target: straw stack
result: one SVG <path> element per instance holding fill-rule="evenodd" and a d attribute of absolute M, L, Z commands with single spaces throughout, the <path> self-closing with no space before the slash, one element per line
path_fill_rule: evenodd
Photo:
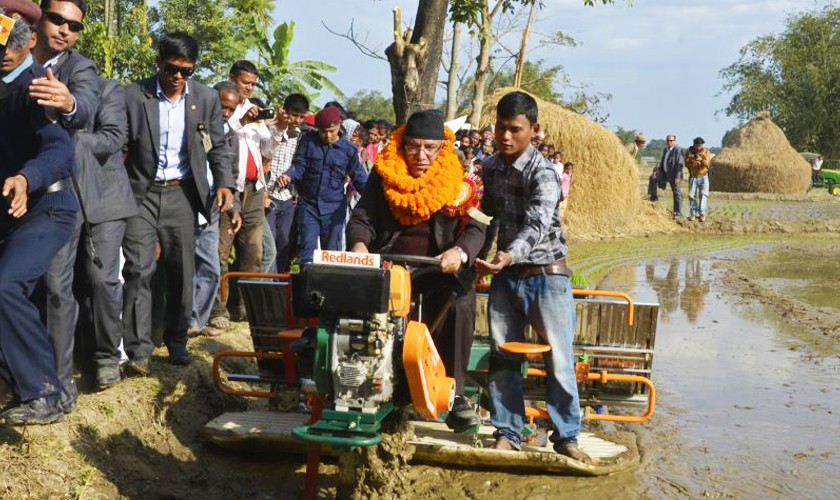
<path fill-rule="evenodd" d="M 713 191 L 759 193 L 800 194 L 807 191 L 811 181 L 810 166 L 796 151 L 790 144 L 783 132 L 771 119 L 769 113 L 761 112 L 758 116 L 736 131 L 728 145 L 715 156 L 712 162 L 713 174 L 709 185 Z"/>

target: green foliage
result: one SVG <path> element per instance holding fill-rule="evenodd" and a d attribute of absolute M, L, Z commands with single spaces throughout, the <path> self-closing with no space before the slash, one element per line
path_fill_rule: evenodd
<path fill-rule="evenodd" d="M 648 138 L 648 142 L 645 148 L 641 151 L 640 156 L 644 156 L 653 157 L 659 160 L 667 144 L 664 138 L 660 139 L 652 139 Z"/>
<path fill-rule="evenodd" d="M 625 129 L 619 126 L 615 132 L 622 144 L 628 144 L 634 142 L 638 131 L 633 129 Z"/>
<path fill-rule="evenodd" d="M 87 26 L 76 46 L 79 51 L 96 62 L 103 75 L 125 83 L 150 76 L 154 72 L 155 42 L 164 32 L 183 31 L 198 39 L 201 47 L 197 73 L 200 79 L 210 83 L 226 78 L 231 64 L 236 60 L 243 59 L 264 35 L 271 20 L 270 14 L 273 9 L 273 0 L 223 0 L 211 2 L 204 0 L 161 0 L 149 8 L 147 0 L 116 0 L 116 17 L 115 34 L 109 37 L 104 14 L 102 0 L 89 1 L 89 11 L 86 21 Z"/>
<path fill-rule="evenodd" d="M 195 38 L 201 46 L 197 72 L 202 79 L 211 83 L 226 78 L 232 63 L 245 57 L 248 47 L 243 39 L 237 35 L 246 30 L 249 19 L 245 16 L 239 17 L 230 6 L 230 2 L 212 2 L 204 0 L 161 0 L 159 4 L 151 10 L 153 23 L 158 36 L 166 32 L 183 31 Z"/>
<path fill-rule="evenodd" d="M 572 110 L 585 115 L 597 121 L 603 122 L 606 118 L 600 109 L 601 101 L 608 101 L 613 97 L 609 94 L 597 93 L 587 93 L 588 85 L 573 85 L 571 78 L 565 71 L 563 65 L 546 66 L 544 60 L 524 61 L 521 88 L 546 101 L 562 104 Z M 515 69 L 511 67 L 505 67 L 489 76 L 486 90 L 488 94 L 505 87 L 512 86 Z M 459 108 L 461 112 L 471 107 L 474 77 L 470 77 L 461 87 L 459 94 Z M 574 92 L 568 93 L 564 92 L 564 88 L 574 88 Z"/>
<path fill-rule="evenodd" d="M 372 119 L 385 119 L 392 123 L 396 122 L 394 110 L 391 97 L 386 97 L 380 91 L 372 90 L 360 90 L 344 100 L 343 105 L 354 116 L 357 121 L 362 122 Z"/>
<path fill-rule="evenodd" d="M 102 2 L 89 4 L 89 12 L 86 18 L 86 27 L 74 48 L 95 62 L 103 77 L 116 79 L 122 83 L 127 83 L 149 76 L 154 69 L 155 52 L 152 46 L 152 37 L 148 34 L 149 24 L 145 2 L 137 0 L 118 2 L 118 16 L 122 22 L 113 38 L 109 37 L 104 20 Z"/>
<path fill-rule="evenodd" d="M 840 157 L 840 143 L 836 140 L 840 132 L 840 116 L 837 112 L 837 105 L 840 100 L 840 58 L 836 49 L 840 44 L 840 7 L 830 5 L 822 9 L 792 15 L 787 22 L 785 31 L 778 35 L 769 35 L 756 38 L 741 49 L 739 60 L 721 71 L 722 78 L 726 81 L 722 90 L 735 93 L 725 110 L 726 114 L 747 121 L 763 110 L 769 111 L 775 122 L 782 128 L 795 149 L 820 151 L 828 158 Z"/>
<path fill-rule="evenodd" d="M 320 91 L 326 88 L 339 98 L 344 96 L 337 86 L 324 74 L 337 70 L 334 66 L 318 61 L 306 60 L 289 62 L 289 51 L 294 35 L 294 22 L 282 23 L 275 30 L 273 43 L 264 37 L 259 46 L 261 60 L 258 66 L 260 70 L 260 78 L 259 85 L 267 97 L 269 103 L 281 101 L 286 95 L 293 93 L 300 93 L 307 96 L 312 100 L 316 99 Z"/>

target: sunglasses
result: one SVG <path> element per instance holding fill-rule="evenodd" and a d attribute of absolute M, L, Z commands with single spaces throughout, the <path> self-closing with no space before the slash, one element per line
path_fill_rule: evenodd
<path fill-rule="evenodd" d="M 67 24 L 70 31 L 76 33 L 81 32 L 86 26 L 81 22 L 67 19 L 61 15 L 57 13 L 49 11 L 45 11 L 44 15 L 50 22 L 56 26 L 61 26 Z"/>
<path fill-rule="evenodd" d="M 163 68 L 164 72 L 172 76 L 174 76 L 179 73 L 185 78 L 190 78 L 194 74 L 195 68 L 191 68 L 178 66 L 170 63 L 166 63 Z"/>

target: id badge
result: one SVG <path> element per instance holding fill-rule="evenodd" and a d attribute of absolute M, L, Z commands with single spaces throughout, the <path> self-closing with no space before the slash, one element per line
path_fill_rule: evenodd
<path fill-rule="evenodd" d="M 213 146 L 212 141 L 209 135 L 206 131 L 202 131 L 201 133 L 202 137 L 202 144 L 206 154 L 207 153 L 213 148 Z"/>

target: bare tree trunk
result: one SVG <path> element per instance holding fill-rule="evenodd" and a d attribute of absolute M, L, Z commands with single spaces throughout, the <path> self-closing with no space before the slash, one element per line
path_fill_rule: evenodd
<path fill-rule="evenodd" d="M 536 2 L 531 4 L 528 20 L 523 33 L 520 50 L 517 56 L 516 67 L 514 77 L 513 86 L 517 89 L 521 87 L 521 82 L 527 45 L 528 40 L 531 27 L 535 17 L 536 7 L 537 7 Z"/>
<path fill-rule="evenodd" d="M 475 126 L 480 126 L 481 113 L 484 101 L 486 83 L 486 79 L 490 68 L 490 54 L 494 40 L 494 35 L 492 30 L 494 17 L 499 10 L 502 4 L 502 0 L 498 0 L 491 11 L 489 5 L 489 0 L 483 0 L 481 15 L 481 23 L 478 36 L 480 49 L 479 48 L 478 62 L 474 78 L 474 89 L 472 106 L 472 110 L 469 116 L 469 123 Z"/>
<path fill-rule="evenodd" d="M 443 42 L 444 31 L 447 14 L 448 0 L 420 0 L 418 4 L 415 26 L 402 33 L 401 20 L 401 12 L 398 6 L 394 11 L 394 43 L 385 50 L 391 69 L 393 98 L 397 123 L 403 123 L 413 111 L 434 107 L 434 101 Z"/>
<path fill-rule="evenodd" d="M 459 47 L 459 42 L 461 27 L 461 23 L 455 22 L 453 24 L 451 57 L 451 61 L 448 74 L 447 87 L 447 101 L 446 120 L 453 120 L 457 111 L 457 99 Z"/>

